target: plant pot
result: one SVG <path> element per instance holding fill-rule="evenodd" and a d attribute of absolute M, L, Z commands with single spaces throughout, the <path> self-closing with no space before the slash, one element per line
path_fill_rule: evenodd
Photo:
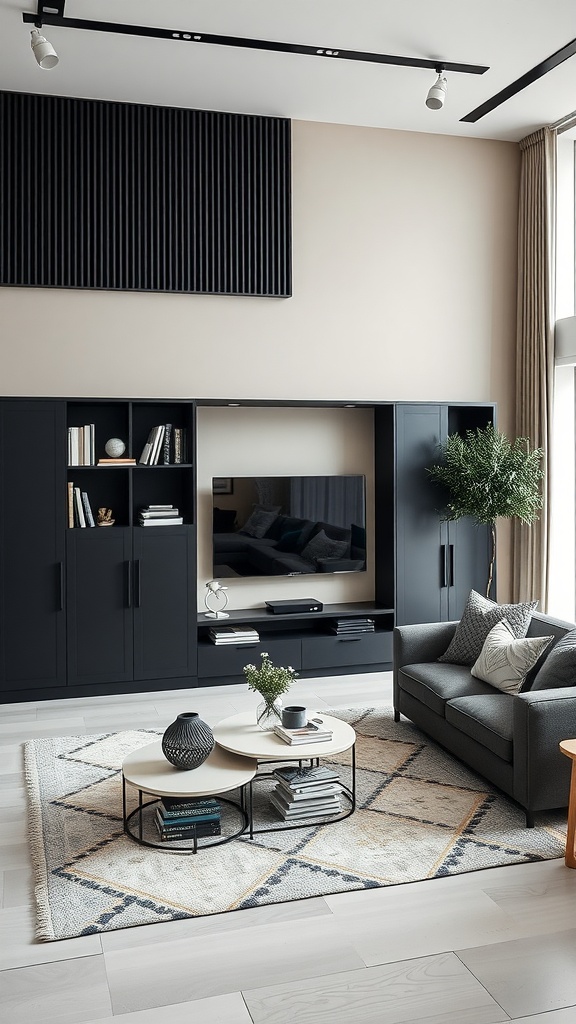
<path fill-rule="evenodd" d="M 198 767 L 206 760 L 213 749 L 215 744 L 213 733 L 209 726 L 199 718 L 198 713 L 190 712 L 178 715 L 176 720 L 166 729 L 162 739 L 162 751 L 167 760 L 177 768 L 181 770 L 190 770 Z"/>

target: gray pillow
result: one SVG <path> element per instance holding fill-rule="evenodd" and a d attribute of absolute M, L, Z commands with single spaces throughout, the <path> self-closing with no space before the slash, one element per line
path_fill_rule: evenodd
<path fill-rule="evenodd" d="M 238 532 L 255 538 L 262 538 L 266 533 L 274 521 L 277 517 L 277 511 L 273 509 L 267 510 L 256 507 L 248 519 Z"/>
<path fill-rule="evenodd" d="M 529 671 L 533 668 L 541 654 L 553 639 L 553 636 L 530 638 L 515 638 L 506 618 L 491 629 L 483 645 L 481 653 L 470 670 L 473 676 L 506 693 L 519 693 Z"/>
<path fill-rule="evenodd" d="M 315 562 L 320 559 L 333 558 L 342 558 L 348 549 L 348 542 L 345 540 L 335 540 L 327 536 L 324 530 L 321 530 L 313 536 L 301 553 L 301 557 L 306 560 L 311 562 Z"/>
<path fill-rule="evenodd" d="M 437 661 L 472 666 L 481 653 L 484 642 L 491 629 L 504 618 L 508 621 L 515 638 L 523 638 L 527 633 L 532 613 L 538 605 L 537 601 L 515 604 L 506 604 L 498 605 L 473 590 L 472 589 L 461 619 L 457 627 L 453 638 L 446 652 Z"/>
<path fill-rule="evenodd" d="M 572 630 L 556 642 L 537 673 L 532 684 L 529 688 L 532 691 L 559 687 L 576 686 L 576 630 Z"/>

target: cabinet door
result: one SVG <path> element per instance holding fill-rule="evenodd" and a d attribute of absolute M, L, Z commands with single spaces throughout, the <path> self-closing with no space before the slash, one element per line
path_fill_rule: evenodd
<path fill-rule="evenodd" d="M 119 683 L 133 679 L 132 617 L 132 561 L 131 528 L 113 527 L 104 528 L 68 529 L 68 560 L 67 568 L 68 590 L 68 684 L 83 685 L 105 683 Z"/>
<path fill-rule="evenodd" d="M 438 446 L 446 435 L 447 421 L 447 408 L 439 405 L 406 406 L 396 408 L 396 621 L 398 625 L 413 623 L 445 620 L 448 613 L 447 546 L 448 538 L 446 524 L 440 520 L 441 496 L 427 477 L 426 469 L 438 459 Z"/>
<path fill-rule="evenodd" d="M 66 659 L 64 598 L 65 496 L 65 471 L 66 439 L 64 402 L 4 401 L 0 406 L 0 595 L 0 681 L 4 690 L 60 686 L 66 684 Z"/>
<path fill-rule="evenodd" d="M 195 531 L 190 526 L 134 528 L 134 678 L 139 680 L 196 676 L 196 642 Z"/>
<path fill-rule="evenodd" d="M 490 527 L 476 524 L 472 519 L 465 518 L 448 524 L 448 560 L 449 564 L 448 619 L 453 620 L 460 619 L 471 588 L 485 596 L 488 576 L 490 541 Z"/>

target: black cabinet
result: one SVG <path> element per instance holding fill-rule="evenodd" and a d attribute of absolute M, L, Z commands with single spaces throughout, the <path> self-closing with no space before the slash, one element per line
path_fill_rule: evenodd
<path fill-rule="evenodd" d="M 425 470 L 439 459 L 439 446 L 449 434 L 482 427 L 494 420 L 494 406 L 397 405 L 395 419 L 396 453 L 393 482 L 395 497 L 396 624 L 459 619 L 471 588 L 485 593 L 488 568 L 490 539 L 489 528 L 465 519 L 454 522 L 442 522 L 440 512 L 445 501 L 442 492 L 429 478 Z"/>
<path fill-rule="evenodd" d="M 194 625 L 195 615 L 194 531 L 189 526 L 173 527 L 69 530 L 68 543 L 68 679 L 70 685 L 86 685 L 195 676 L 196 669 Z"/>
<path fill-rule="evenodd" d="M 65 434 L 65 410 L 63 402 L 7 400 L 0 404 L 0 680 L 4 691 L 53 688 L 66 684 L 66 645 L 64 595 L 65 536 L 65 457 L 62 445 Z"/>

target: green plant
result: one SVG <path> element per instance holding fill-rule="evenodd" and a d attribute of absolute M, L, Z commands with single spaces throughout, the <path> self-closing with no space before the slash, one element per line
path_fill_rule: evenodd
<path fill-rule="evenodd" d="M 443 518 L 449 521 L 471 516 L 478 524 L 488 524 L 491 529 L 492 546 L 486 593 L 488 598 L 492 584 L 496 550 L 496 534 L 495 523 L 498 518 L 517 518 L 528 525 L 538 519 L 538 511 L 543 505 L 540 483 L 544 476 L 541 466 L 543 449 L 531 448 L 529 438 L 519 437 L 512 442 L 490 424 L 483 428 L 466 431 L 465 435 L 451 434 L 441 447 L 442 461 L 428 469 L 431 478 L 446 488 L 448 495 Z"/>
<path fill-rule="evenodd" d="M 289 689 L 293 681 L 297 678 L 297 674 L 293 668 L 276 666 L 272 663 L 267 652 L 261 652 L 261 667 L 250 664 L 246 665 L 243 669 L 249 688 L 259 693 L 269 707 L 276 699 Z"/>

